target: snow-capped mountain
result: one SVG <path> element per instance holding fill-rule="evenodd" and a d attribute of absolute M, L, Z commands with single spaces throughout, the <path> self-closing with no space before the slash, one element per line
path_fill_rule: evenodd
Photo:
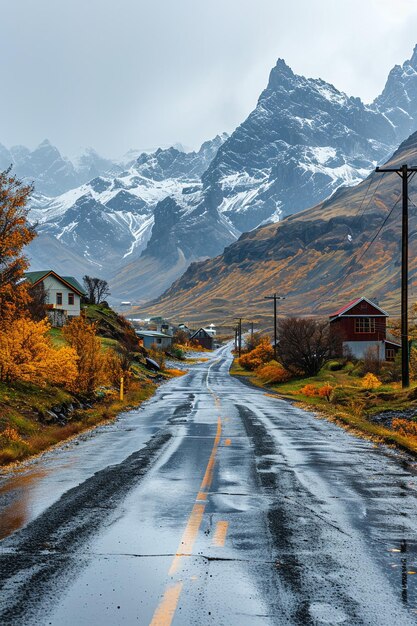
<path fill-rule="evenodd" d="M 15 174 L 26 181 L 35 183 L 36 194 L 43 194 L 50 197 L 56 196 L 76 187 L 102 174 L 115 175 L 122 170 L 121 166 L 117 163 L 99 156 L 93 149 L 88 149 L 74 163 L 69 159 L 62 156 L 58 149 L 45 139 L 37 148 L 31 151 L 25 146 L 14 146 L 9 149 L 0 144 L 0 171 L 12 165 Z"/>
<path fill-rule="evenodd" d="M 154 297 L 193 260 L 218 254 L 242 232 L 302 210 L 322 201 L 342 186 L 351 186 L 363 180 L 377 164 L 386 160 L 409 134 L 417 128 L 417 45 L 412 58 L 391 71 L 383 93 L 370 105 L 347 95 L 325 81 L 296 75 L 281 58 L 271 72 L 268 84 L 250 115 L 229 137 L 222 136 L 205 143 L 197 152 L 187 152 L 179 146 L 142 154 L 115 174 L 99 175 L 57 197 L 35 196 L 32 205 L 32 218 L 38 222 L 40 233 L 54 238 L 111 279 L 113 294 L 127 299 Z M 111 167 L 92 152 L 74 168 L 77 174 L 100 171 L 100 167 Z M 62 172 L 70 179 L 71 171 L 61 165 Z M 20 158 L 27 159 L 24 150 Z"/>
<path fill-rule="evenodd" d="M 138 258 L 145 249 L 151 237 L 150 250 L 157 254 L 163 254 L 174 266 L 178 258 L 184 257 L 186 267 L 189 258 L 203 258 L 221 251 L 225 245 L 240 234 L 218 213 L 194 211 L 201 199 L 201 177 L 226 136 L 219 136 L 202 145 L 199 151 L 186 153 L 174 148 L 141 154 L 130 168 L 115 177 L 98 176 L 86 183 L 55 198 L 35 194 L 32 200 L 30 218 L 37 223 L 39 236 L 51 236 L 94 265 L 97 271 L 107 275 Z M 169 233 L 175 222 L 177 234 L 162 244 L 162 232 Z M 176 207 L 170 218 L 163 202 L 167 198 L 171 199 L 170 207 Z M 201 238 L 201 234 L 209 230 L 216 232 L 214 237 Z M 191 233 L 193 226 L 201 233 L 197 236 Z M 33 265 L 37 263 L 37 255 L 32 255 Z"/>
<path fill-rule="evenodd" d="M 358 98 L 350 97 L 322 80 L 297 76 L 281 58 L 271 72 L 268 85 L 260 97 L 256 108 L 221 147 L 203 177 L 206 198 L 217 206 L 240 231 L 250 230 L 263 222 L 275 221 L 281 217 L 304 209 L 332 194 L 340 185 L 350 186 L 361 181 L 377 163 L 386 159 L 407 136 L 416 129 L 417 115 L 417 46 L 411 60 L 392 70 L 383 93 L 372 105 L 367 106 Z"/>

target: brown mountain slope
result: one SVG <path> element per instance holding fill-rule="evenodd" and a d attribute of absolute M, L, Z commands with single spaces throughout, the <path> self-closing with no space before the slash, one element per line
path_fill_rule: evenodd
<path fill-rule="evenodd" d="M 393 315 L 398 315 L 399 309 L 401 199 L 401 180 L 396 174 L 373 174 L 357 187 L 340 189 L 329 199 L 312 208 L 291 216 L 279 223 L 268 225 L 242 235 L 238 241 L 226 248 L 221 256 L 199 263 L 193 263 L 181 278 L 175 282 L 162 296 L 139 311 L 142 315 L 159 314 L 193 323 L 212 321 L 219 323 L 232 320 L 238 314 L 262 324 L 270 321 L 271 303 L 264 300 L 264 296 L 275 291 L 287 298 L 279 304 L 280 312 L 287 314 L 327 314 L 340 304 L 361 294 L 376 299 Z M 417 297 L 413 290 L 417 282 L 417 207 L 410 203 L 410 299 Z M 401 145 L 389 162 L 390 166 L 417 163 L 417 132 Z M 417 203 L 416 184 L 410 181 L 410 200 Z"/>

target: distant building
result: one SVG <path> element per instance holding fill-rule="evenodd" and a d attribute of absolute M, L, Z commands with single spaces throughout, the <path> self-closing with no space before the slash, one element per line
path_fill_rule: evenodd
<path fill-rule="evenodd" d="M 24 278 L 33 288 L 41 284 L 44 289 L 46 297 L 45 302 L 48 316 L 53 326 L 60 326 L 64 325 L 68 318 L 79 316 L 81 311 L 81 298 L 85 293 L 79 282 L 73 276 L 61 276 L 52 270 L 30 272 L 24 273 Z"/>
<path fill-rule="evenodd" d="M 144 330 L 136 330 L 136 333 L 139 339 L 142 339 L 144 348 L 149 349 L 155 347 L 161 350 L 169 350 L 172 345 L 172 336 L 158 331 Z"/>
<path fill-rule="evenodd" d="M 389 315 L 376 304 L 364 297 L 360 297 L 345 305 L 329 317 L 331 326 L 339 331 L 343 340 L 343 348 L 357 358 L 362 359 L 369 348 L 375 348 L 376 352 L 381 360 L 393 361 L 397 352 L 401 346 L 394 340 L 387 339 L 386 321 Z"/>
<path fill-rule="evenodd" d="M 200 329 L 190 336 L 190 341 L 193 341 L 197 343 L 202 347 L 209 350 L 212 350 L 214 346 L 214 340 L 212 335 L 204 328 L 200 328 Z"/>

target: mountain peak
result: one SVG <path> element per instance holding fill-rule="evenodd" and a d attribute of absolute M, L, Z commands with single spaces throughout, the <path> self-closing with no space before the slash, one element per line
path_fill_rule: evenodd
<path fill-rule="evenodd" d="M 51 147 L 52 144 L 51 143 L 48 139 L 45 138 L 39 145 L 38 148 L 49 147 Z"/>
<path fill-rule="evenodd" d="M 409 62 L 412 67 L 417 70 L 417 44 L 416 44 L 413 51 L 413 54 Z"/>
<path fill-rule="evenodd" d="M 283 58 L 278 58 L 276 65 L 272 69 L 270 73 L 268 85 L 267 89 L 273 89 L 290 79 L 293 79 L 295 75 L 291 68 L 287 64 Z"/>

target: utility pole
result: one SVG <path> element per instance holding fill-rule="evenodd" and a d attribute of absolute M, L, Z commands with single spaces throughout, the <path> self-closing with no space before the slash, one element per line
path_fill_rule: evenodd
<path fill-rule="evenodd" d="M 287 298 L 281 296 L 277 296 L 276 292 L 273 295 L 269 296 L 265 296 L 264 300 L 265 299 L 274 301 L 274 357 L 276 361 L 277 359 L 277 305 L 277 300 L 282 300 Z"/>
<path fill-rule="evenodd" d="M 237 351 L 237 347 L 238 333 L 238 327 L 236 326 L 234 330 L 235 330 L 235 335 L 234 346 L 235 352 Z"/>
<path fill-rule="evenodd" d="M 409 167 L 404 163 L 400 168 L 376 168 L 376 172 L 393 172 L 398 174 L 402 179 L 402 236 L 401 285 L 401 341 L 402 363 L 402 388 L 408 388 L 410 383 L 409 370 L 409 354 L 408 331 L 408 242 L 409 238 L 408 233 L 408 185 L 410 177 L 417 171 L 417 167 Z"/>
<path fill-rule="evenodd" d="M 242 317 L 234 319 L 238 320 L 238 352 L 239 358 L 241 357 L 242 341 Z"/>
<path fill-rule="evenodd" d="M 251 345 L 253 345 L 254 328 L 254 323 L 252 320 L 251 325 Z"/>

